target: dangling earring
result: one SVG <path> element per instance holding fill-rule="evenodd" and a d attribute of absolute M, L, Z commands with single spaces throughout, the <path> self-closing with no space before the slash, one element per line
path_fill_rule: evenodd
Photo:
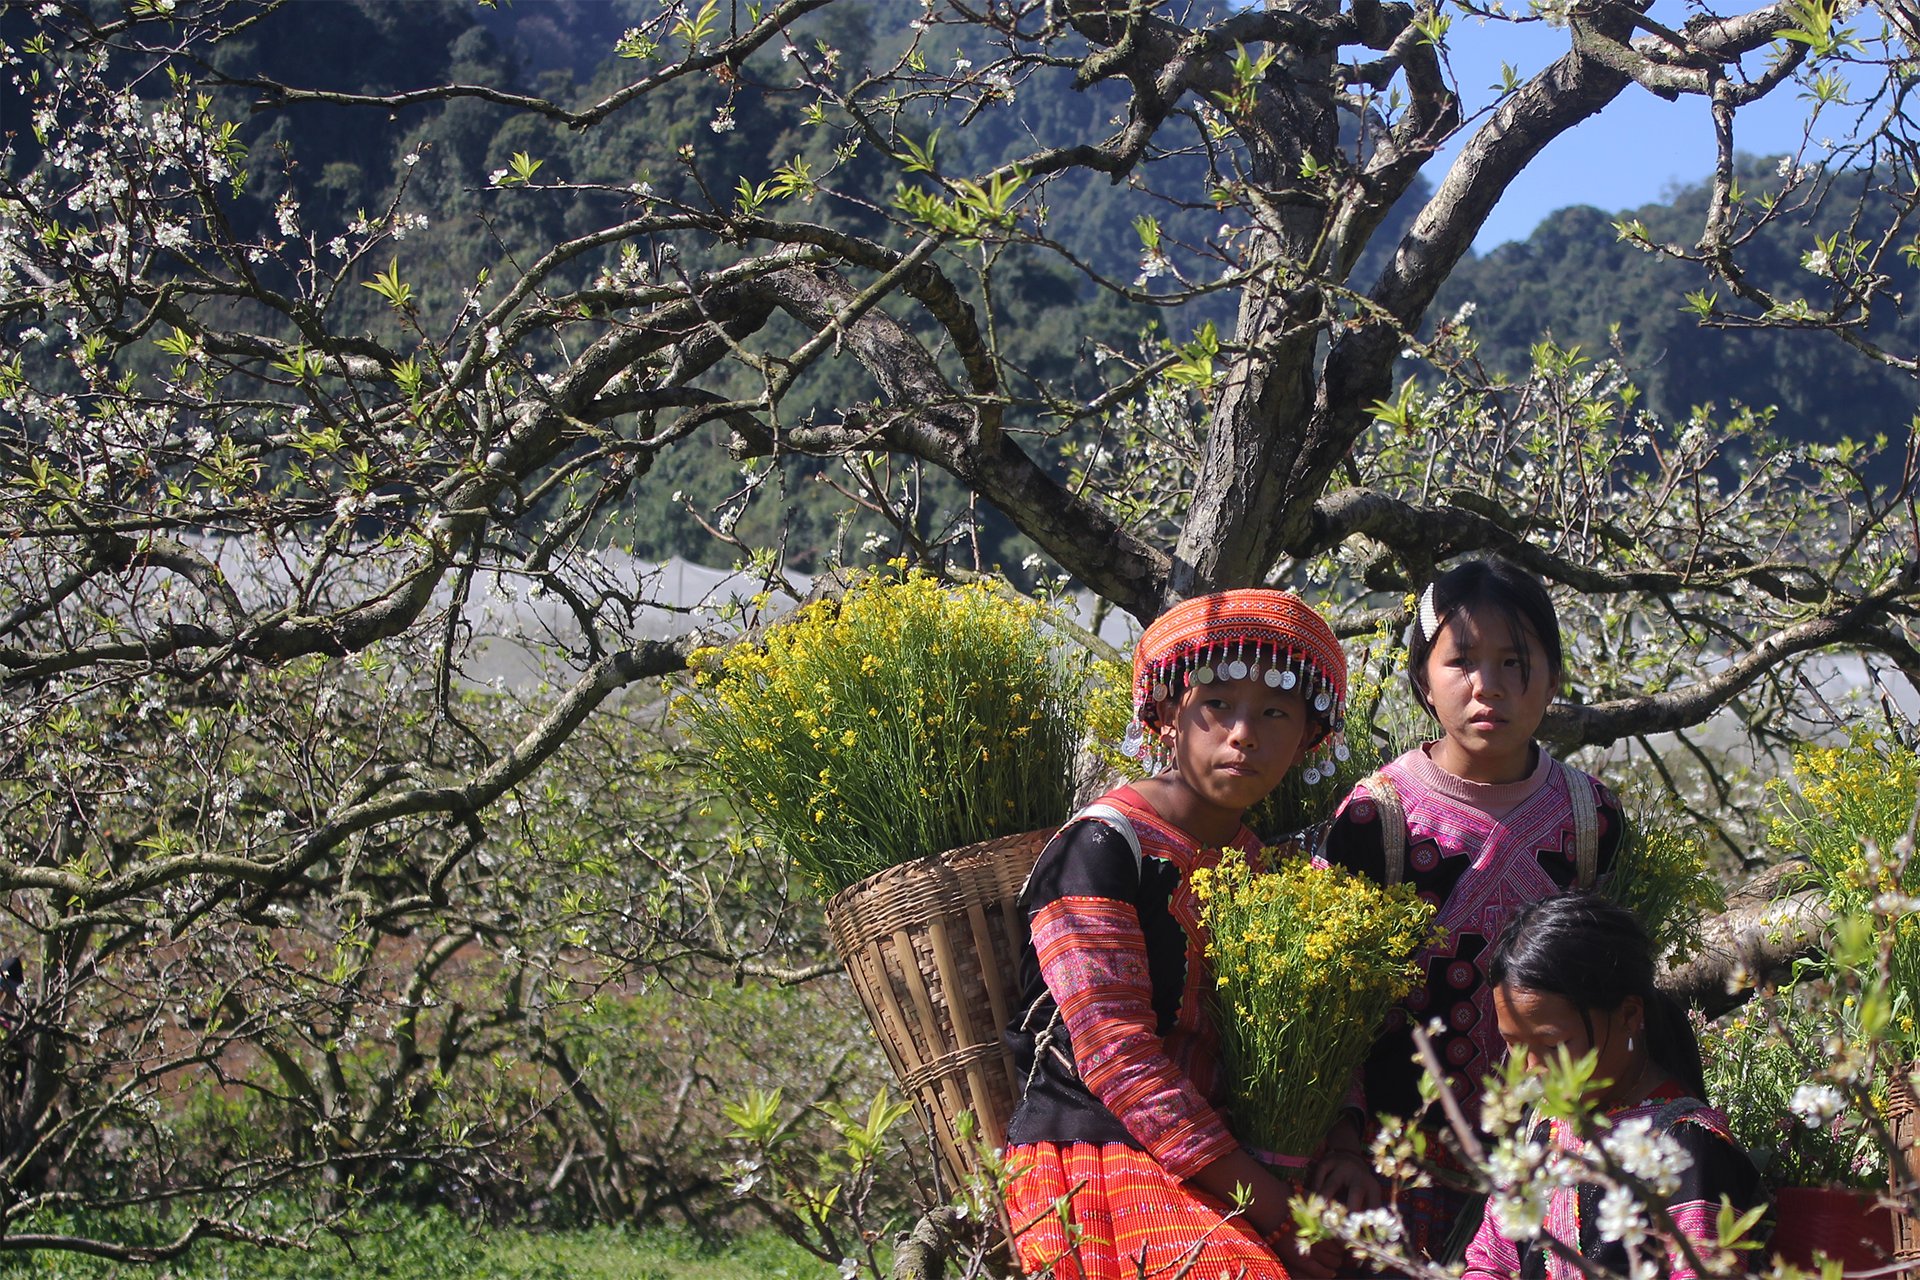
<path fill-rule="evenodd" d="M 1634 1038 L 1630 1035 L 1626 1047 L 1630 1053 L 1634 1048 Z"/>

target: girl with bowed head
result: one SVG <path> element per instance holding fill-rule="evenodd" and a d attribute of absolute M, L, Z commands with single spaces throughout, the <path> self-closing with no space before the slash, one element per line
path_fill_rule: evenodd
<path fill-rule="evenodd" d="M 1722 1198 L 1742 1212 L 1755 1201 L 1759 1174 L 1731 1135 L 1726 1116 L 1706 1105 L 1700 1050 L 1681 1007 L 1654 988 L 1654 962 L 1649 938 L 1634 915 L 1594 893 L 1570 889 L 1521 908 L 1500 932 L 1487 957 L 1499 1032 L 1511 1054 L 1522 1054 L 1536 1073 L 1563 1050 L 1575 1060 L 1592 1051 L 1598 1059 L 1586 1097 L 1607 1120 L 1609 1131 L 1622 1137 L 1643 1129 L 1647 1157 L 1663 1170 L 1634 1169 L 1644 1180 L 1672 1179 L 1665 1207 L 1675 1226 L 1702 1249 L 1716 1245 Z M 1648 1232 L 1635 1246 L 1669 1280 L 1696 1280 L 1696 1271 L 1678 1244 L 1629 1219 L 1631 1202 L 1597 1185 L 1575 1183 L 1554 1188 L 1539 1232 L 1502 1222 L 1497 1205 L 1484 1216 L 1466 1252 L 1466 1280 L 1579 1280 L 1580 1268 L 1548 1243 L 1549 1236 L 1568 1251 L 1620 1275 L 1635 1274 L 1625 1238 Z M 1544 1150 L 1577 1151 L 1583 1143 L 1576 1131 L 1558 1121 L 1540 1121 L 1529 1136 Z"/>
<path fill-rule="evenodd" d="M 1023 954 L 1021 1010 L 1006 1033 L 1026 1086 L 1009 1124 L 1010 1209 L 1023 1268 L 1071 1280 L 1186 1274 L 1202 1280 L 1330 1276 L 1328 1265 L 1293 1248 L 1288 1189 L 1235 1141 L 1221 1115 L 1225 1081 L 1208 1002 L 1214 984 L 1191 873 L 1217 864 L 1227 846 L 1257 858 L 1261 844 L 1241 818 L 1316 749 L 1336 751 L 1348 680 L 1343 652 L 1325 622 L 1296 595 L 1243 589 L 1190 599 L 1152 623 L 1135 649 L 1131 743 L 1145 747 L 1153 775 L 1112 791 L 1071 819 L 1044 849 L 1020 897 L 1032 937 Z"/>
<path fill-rule="evenodd" d="M 1477 1120 L 1480 1082 L 1504 1057 L 1487 967 L 1490 943 L 1524 906 L 1570 885 L 1590 886 L 1609 872 L 1624 829 L 1620 806 L 1600 781 L 1551 757 L 1534 737 L 1564 676 L 1561 634 L 1552 602 L 1540 582 L 1511 563 L 1492 558 L 1461 563 L 1432 582 L 1420 598 L 1410 638 L 1408 675 L 1417 701 L 1437 722 L 1442 735 L 1403 754 L 1357 785 L 1337 810 L 1321 849 L 1326 860 L 1388 885 L 1408 881 L 1435 907 L 1443 938 L 1416 956 L 1425 977 L 1391 1014 L 1362 1071 L 1363 1106 L 1338 1123 L 1307 1185 L 1356 1208 L 1373 1208 L 1382 1198 L 1363 1144 L 1369 1111 L 1412 1117 L 1421 1109 L 1410 1027 L 1437 1019 L 1442 1027 L 1434 1043 L 1469 1119 Z M 1467 1241 L 1453 1230 L 1470 1197 L 1438 1185 L 1403 1191 L 1398 1204 L 1413 1248 L 1428 1258 L 1455 1261 Z M 1435 1131 L 1444 1126 L 1438 1106 L 1422 1122 Z M 1444 1164 L 1450 1149 L 1435 1140 L 1429 1147 Z"/>

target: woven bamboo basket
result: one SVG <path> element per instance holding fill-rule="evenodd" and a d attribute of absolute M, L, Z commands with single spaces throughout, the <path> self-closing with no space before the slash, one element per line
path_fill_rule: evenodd
<path fill-rule="evenodd" d="M 868 1017 L 906 1094 L 915 1100 L 950 1174 L 974 1173 L 978 1165 L 971 1144 L 961 1141 L 957 1126 L 961 1111 L 973 1112 L 977 1135 L 996 1149 L 1004 1144 L 1006 1125 L 1020 1093 L 1019 1073 L 1001 1038 L 1019 998 L 1019 959 L 1026 940 L 1025 920 L 1014 899 L 1053 831 L 1049 829 L 1000 838 L 892 867 L 842 891 L 825 908 L 831 939 L 846 965 Z"/>
<path fill-rule="evenodd" d="M 1891 1174 L 1891 1185 L 1897 1188 L 1903 1184 L 1920 1183 L 1920 1100 L 1916 1099 L 1909 1072 L 1920 1071 L 1920 1061 L 1902 1064 L 1893 1072 L 1888 1091 L 1888 1116 L 1890 1133 L 1897 1152 Z M 1900 1273 L 1901 1280 L 1920 1280 L 1920 1221 L 1906 1213 L 1895 1213 L 1894 1218 L 1894 1253 L 1896 1260 L 1910 1265 Z"/>

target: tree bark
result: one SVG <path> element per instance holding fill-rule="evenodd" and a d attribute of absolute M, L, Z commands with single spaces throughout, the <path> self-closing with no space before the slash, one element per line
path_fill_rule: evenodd
<path fill-rule="evenodd" d="M 1811 871 L 1804 861 L 1788 861 L 1767 868 L 1729 895 L 1726 912 L 1705 922 L 1700 950 L 1686 961 L 1658 975 L 1659 989 L 1713 1019 L 1744 1003 L 1756 987 L 1790 981 L 1795 961 L 1819 955 L 1821 935 L 1832 916 L 1823 892 L 1810 885 Z"/>
<path fill-rule="evenodd" d="M 952 1246 L 955 1230 L 960 1220 L 956 1211 L 951 1206 L 941 1206 L 922 1216 L 896 1247 L 890 1280 L 942 1280 L 948 1253 Z"/>

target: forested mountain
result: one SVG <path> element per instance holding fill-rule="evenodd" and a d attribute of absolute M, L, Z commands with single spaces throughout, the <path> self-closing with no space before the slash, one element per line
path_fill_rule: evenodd
<path fill-rule="evenodd" d="M 740 181 L 761 182 L 796 155 L 837 192 L 809 215 L 884 240 L 895 169 L 873 153 L 835 154 L 802 118 L 798 99 L 777 87 L 776 55 L 763 52 L 736 86 L 708 76 L 680 81 L 605 126 L 583 133 L 471 99 L 414 106 L 383 118 L 359 108 L 306 103 L 286 107 L 242 84 L 228 94 L 248 144 L 246 195 L 233 207 L 236 221 L 269 226 L 284 199 L 298 203 L 297 225 L 325 240 L 393 201 L 424 211 L 426 225 L 401 246 L 400 262 L 428 317 L 449 318 L 483 270 L 598 225 L 642 182 L 674 198 L 731 199 Z M 1469 301 L 1484 363 L 1517 376 L 1543 333 L 1599 358 L 1616 342 L 1658 415 L 1682 419 L 1696 404 L 1778 406 L 1777 428 L 1793 437 L 1826 440 L 1898 429 L 1915 410 L 1915 383 L 1827 339 L 1809 341 L 1789 330 L 1729 332 L 1702 328 L 1680 308 L 1683 294 L 1704 284 L 1706 273 L 1623 243 L 1608 213 L 1580 206 L 1555 212 L 1530 237 L 1461 264 L 1432 314 L 1447 317 Z M 521 89 L 583 104 L 605 95 L 631 67 L 610 55 L 623 30 L 651 8 L 640 0 L 533 0 L 492 8 L 451 0 L 301 4 L 227 45 L 221 64 L 294 85 L 381 94 L 450 80 Z M 739 479 L 717 426 L 669 450 L 634 486 L 617 516 L 620 540 L 639 556 L 730 563 L 736 553 L 697 522 L 733 519 L 744 542 L 761 545 L 782 525 L 788 562 L 809 570 L 823 553 L 852 553 L 880 522 L 837 491 L 839 464 L 793 457 L 779 473 L 785 491 L 741 495 L 724 516 Z M 995 264 L 992 309 L 1011 364 L 1041 380 L 1091 381 L 1099 348 L 1186 341 L 1208 321 L 1230 335 L 1234 319 L 1227 293 L 1164 309 L 1119 299 L 1055 256 L 1011 249 Z M 1168 238 L 1199 245 L 1223 230 L 1212 207 L 1178 207 L 1080 171 L 1049 181 L 1050 233 L 1092 273 L 1125 284 L 1142 266 L 1135 217 L 1150 207 Z M 1087 135 L 1125 111 L 1124 94 L 1111 83 L 1077 94 L 1060 81 L 1032 81 L 1015 105 L 990 108 L 963 122 L 929 114 L 925 137 L 972 170 Z M 845 75 L 889 64 L 907 44 L 910 5 L 834 7 L 803 36 L 836 48 Z M 1805 295 L 1818 285 L 1793 246 L 1804 214 L 1763 233 L 1751 257 L 1763 285 Z M 852 358 L 831 359 L 788 397 L 798 414 L 870 398 L 870 381 Z M 1707 192 L 1697 187 L 1633 212 L 1655 240 L 1689 243 L 1700 227 Z M 599 186 L 562 196 L 495 189 L 489 181 L 518 152 L 540 162 L 539 179 Z M 1365 288 L 1429 188 L 1421 182 L 1402 200 L 1352 275 Z M 995 513 L 983 512 L 983 557 L 1013 569 L 1033 548 Z M 1154 166 L 1152 182 L 1204 190 L 1208 156 L 1196 129 L 1191 153 Z M 956 517 L 962 496 L 947 476 L 926 475 L 928 525 Z M 377 333 L 395 321 L 378 296 L 351 288 L 338 301 Z M 575 287 L 619 264 L 585 255 Z M 1773 175 L 1771 161 L 1748 160 L 1746 178 L 1757 190 Z M 1920 321 L 1906 317 L 1896 347 L 1920 347 Z M 1837 198 L 1815 220 L 1838 226 L 1845 213 Z M 778 320 L 764 336 L 791 336 Z"/>
<path fill-rule="evenodd" d="M 1685 293 L 1712 287 L 1704 269 L 1643 252 L 1619 237 L 1616 219 L 1639 219 L 1657 242 L 1691 245 L 1703 223 L 1708 194 L 1705 184 L 1681 191 L 1672 200 L 1614 215 L 1584 205 L 1559 210 L 1543 221 L 1525 241 L 1509 243 L 1460 266 L 1443 289 L 1435 312 L 1444 317 L 1473 302 L 1472 325 L 1488 365 L 1512 375 L 1528 369 L 1530 345 L 1547 332 L 1562 346 L 1577 344 L 1594 357 L 1607 353 L 1615 340 L 1647 394 L 1646 408 L 1667 419 L 1684 419 L 1695 406 L 1713 403 L 1723 414 L 1733 402 L 1777 409 L 1776 428 L 1793 439 L 1825 441 L 1899 434 L 1920 405 L 1920 388 L 1912 378 L 1831 341 L 1815 341 L 1788 329 L 1729 331 L 1702 327 L 1680 307 Z M 1840 185 L 1824 209 L 1786 218 L 1752 244 L 1746 264 L 1764 289 L 1821 303 L 1831 285 L 1802 266 L 1800 243 L 1809 217 L 1821 236 L 1841 230 L 1854 203 Z M 1872 337 L 1905 351 L 1920 346 L 1920 321 L 1910 308 L 1904 317 L 1876 316 Z M 1756 191 L 1777 180 L 1775 161 L 1747 160 L 1741 178 Z M 1900 266 L 1905 290 L 1912 293 L 1913 269 Z"/>

